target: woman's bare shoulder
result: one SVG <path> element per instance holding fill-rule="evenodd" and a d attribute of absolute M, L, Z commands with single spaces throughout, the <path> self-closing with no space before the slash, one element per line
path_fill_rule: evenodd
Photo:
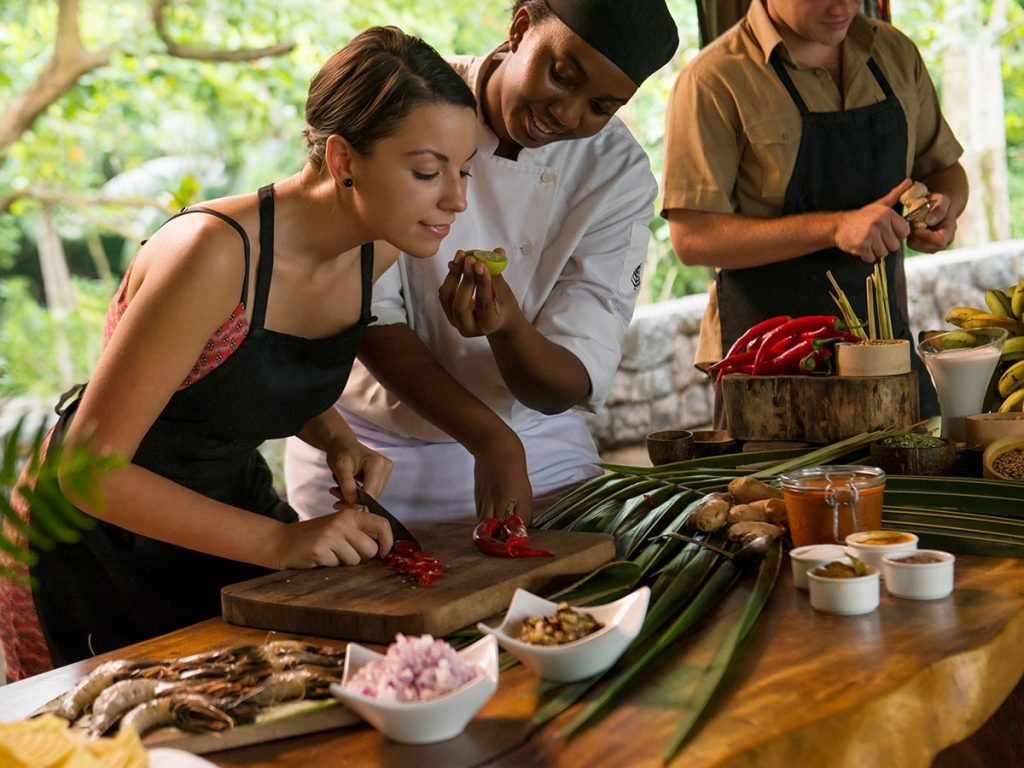
<path fill-rule="evenodd" d="M 149 276 L 185 270 L 206 280 L 240 284 L 245 272 L 245 245 L 248 240 L 251 253 L 258 255 L 258 206 L 255 193 L 202 202 L 193 207 L 191 212 L 168 221 L 149 239 L 136 255 L 129 294 L 133 294 Z M 235 227 L 217 216 L 204 212 L 200 208 L 214 210 L 231 219 L 245 232 L 245 240 Z"/>

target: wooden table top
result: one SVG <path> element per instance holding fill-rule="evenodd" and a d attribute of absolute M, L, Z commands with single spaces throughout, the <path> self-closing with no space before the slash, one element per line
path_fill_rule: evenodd
<path fill-rule="evenodd" d="M 787 558 L 770 602 L 745 642 L 705 714 L 704 722 L 670 764 L 679 768 L 717 766 L 766 768 L 813 765 L 859 768 L 868 765 L 929 766 L 941 750 L 969 736 L 988 719 L 1024 675 L 1024 560 L 959 556 L 954 595 L 935 601 L 902 600 L 883 595 L 880 608 L 871 614 L 844 618 L 811 610 L 806 592 L 794 590 Z M 574 709 L 539 731 L 529 721 L 543 699 L 536 679 L 519 664 L 501 674 L 499 690 L 460 737 L 437 745 L 411 746 L 392 743 L 364 724 L 206 755 L 216 765 L 261 768 L 288 766 L 335 766 L 343 754 L 345 765 L 366 768 L 406 765 L 488 766 L 554 765 L 661 766 L 661 752 L 678 723 L 677 705 L 687 666 L 685 638 L 636 684 L 625 699 L 597 725 L 568 741 L 558 733 Z M 0 720 L 22 718 L 69 687 L 95 665 L 110 658 L 165 658 L 244 642 L 263 641 L 268 633 L 211 620 L 131 647 L 0 688 Z M 750 584 L 742 583 L 716 611 L 739 612 Z"/>

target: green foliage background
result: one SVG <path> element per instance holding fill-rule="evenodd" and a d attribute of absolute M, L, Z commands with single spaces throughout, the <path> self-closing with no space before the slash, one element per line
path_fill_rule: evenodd
<path fill-rule="evenodd" d="M 115 273 L 121 274 L 140 241 L 173 209 L 204 198 L 252 189 L 298 170 L 304 157 L 302 109 L 309 80 L 326 57 L 366 26 L 389 23 L 422 36 L 442 53 L 484 53 L 504 38 L 511 3 L 488 0 L 301 0 L 179 0 L 168 5 L 169 32 L 180 44 L 209 48 L 258 47 L 289 39 L 297 44 L 289 55 L 243 63 L 184 60 L 170 57 L 152 27 L 149 0 L 81 0 L 83 42 L 91 49 L 115 47 L 110 63 L 85 75 L 10 148 L 0 171 L 0 194 L 28 187 L 55 190 L 72 197 L 100 193 L 159 197 L 166 208 L 124 209 L 69 203 L 58 207 L 59 225 L 81 304 L 73 317 L 55 319 L 41 307 L 36 238 L 38 203 L 25 197 L 0 218 L 0 397 L 36 392 L 47 397 L 54 389 L 54 323 L 60 323 L 74 353 L 75 380 L 85 380 L 98 353 L 104 308 L 114 286 L 98 281 L 83 238 L 88 231 L 99 232 Z M 56 0 L 0 1 L 0 104 L 6 104 L 31 83 L 51 54 L 57 19 Z M 699 51 L 694 0 L 668 0 L 680 30 L 681 47 L 673 62 L 644 85 L 635 99 L 620 113 L 649 153 L 656 178 L 661 178 L 665 104 L 677 72 Z M 682 266 L 670 251 L 666 222 L 655 216 L 643 300 L 654 301 L 705 290 L 710 271 Z M 1019 32 L 1015 26 L 1003 37 L 1008 132 L 1014 213 L 1024 206 L 1024 127 L 1021 120 L 1024 81 Z M 957 3 L 904 0 L 896 6 L 894 22 L 920 44 L 934 73 Z"/>

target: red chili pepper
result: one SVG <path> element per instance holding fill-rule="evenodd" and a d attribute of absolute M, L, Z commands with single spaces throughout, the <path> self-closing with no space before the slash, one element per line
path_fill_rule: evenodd
<path fill-rule="evenodd" d="M 479 551 L 492 556 L 507 556 L 505 545 L 497 536 L 501 528 L 501 521 L 494 519 L 486 519 L 479 522 L 473 530 L 473 541 Z"/>
<path fill-rule="evenodd" d="M 720 368 L 715 381 L 715 385 L 718 385 L 721 381 L 723 376 L 730 373 L 734 373 L 753 374 L 754 366 L 752 362 L 745 363 L 739 363 L 734 366 Z"/>
<path fill-rule="evenodd" d="M 754 363 L 754 373 L 760 375 L 762 364 L 772 356 L 772 351 L 778 343 L 788 338 L 799 337 L 800 334 L 816 330 L 823 327 L 834 328 L 838 320 L 835 316 L 811 315 L 795 318 L 784 323 L 765 335 L 757 352 Z"/>
<path fill-rule="evenodd" d="M 524 520 L 514 513 L 516 502 L 512 501 L 508 506 L 501 524 L 501 531 L 505 538 L 505 548 L 508 556 L 515 557 L 538 556 L 533 554 L 525 554 L 535 552 L 528 548 L 529 534 Z M 537 553 L 543 550 L 536 550 Z"/>
<path fill-rule="evenodd" d="M 729 350 L 725 357 L 727 358 L 741 351 L 747 350 L 750 344 L 761 338 L 765 334 L 791 319 L 789 315 L 781 315 L 764 320 L 756 324 L 750 328 L 736 340 Z"/>
<path fill-rule="evenodd" d="M 517 538 L 528 538 L 529 534 L 525 522 L 520 516 L 514 514 L 515 502 L 512 502 L 506 510 L 504 516 L 501 521 L 501 531 L 506 539 Z"/>
<path fill-rule="evenodd" d="M 815 351 L 811 341 L 801 340 L 778 355 L 761 363 L 759 368 L 756 363 L 754 371 L 756 375 L 773 374 L 782 374 L 794 372 L 802 359 Z"/>
<path fill-rule="evenodd" d="M 836 334 L 843 333 L 828 325 L 823 325 L 808 331 L 784 338 L 775 343 L 772 348 L 767 352 L 769 356 L 777 355 L 786 349 L 792 346 L 794 339 L 805 340 L 813 340 L 822 338 L 826 336 L 839 338 Z"/>
<path fill-rule="evenodd" d="M 517 557 L 554 556 L 550 551 L 527 547 L 529 540 L 528 529 L 523 519 L 514 513 L 515 502 L 511 502 L 502 519 L 489 519 L 481 521 L 474 529 L 473 540 L 478 549 L 485 554 L 500 557 Z"/>
<path fill-rule="evenodd" d="M 756 356 L 756 350 L 750 350 L 732 354 L 713 364 L 707 367 L 709 371 L 715 371 L 744 363 L 753 363 Z"/>
<path fill-rule="evenodd" d="M 551 557 L 555 555 L 551 552 L 546 550 L 526 547 L 515 547 L 509 556 L 514 557 Z"/>

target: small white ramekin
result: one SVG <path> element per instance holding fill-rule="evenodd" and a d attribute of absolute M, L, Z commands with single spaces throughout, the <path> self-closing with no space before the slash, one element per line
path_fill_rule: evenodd
<path fill-rule="evenodd" d="M 945 597 L 953 592 L 955 555 L 937 550 L 917 550 L 911 553 L 907 552 L 887 555 L 882 559 L 882 567 L 885 578 L 887 592 L 897 597 L 921 600 L 931 600 Z M 912 555 L 930 556 L 939 558 L 939 562 L 925 563 L 908 563 L 901 560 Z"/>
<path fill-rule="evenodd" d="M 807 573 L 811 606 L 818 611 L 842 615 L 857 615 L 871 612 L 877 608 L 880 602 L 879 571 L 868 565 L 868 573 L 864 576 L 845 578 L 826 577 L 816 574 L 817 568 Z"/>
<path fill-rule="evenodd" d="M 849 534 L 846 538 L 845 543 L 855 556 L 878 571 L 882 571 L 882 559 L 887 556 L 916 550 L 918 546 L 918 537 L 912 533 L 892 531 L 863 531 Z M 875 544 L 863 543 L 866 539 L 901 536 L 903 540 L 887 544 Z M 885 578 L 884 573 L 881 578 Z"/>
<path fill-rule="evenodd" d="M 830 562 L 843 559 L 849 552 L 844 546 L 833 544 L 813 544 L 795 548 L 789 553 L 791 563 L 794 586 L 798 589 L 808 590 L 807 571 Z"/>

